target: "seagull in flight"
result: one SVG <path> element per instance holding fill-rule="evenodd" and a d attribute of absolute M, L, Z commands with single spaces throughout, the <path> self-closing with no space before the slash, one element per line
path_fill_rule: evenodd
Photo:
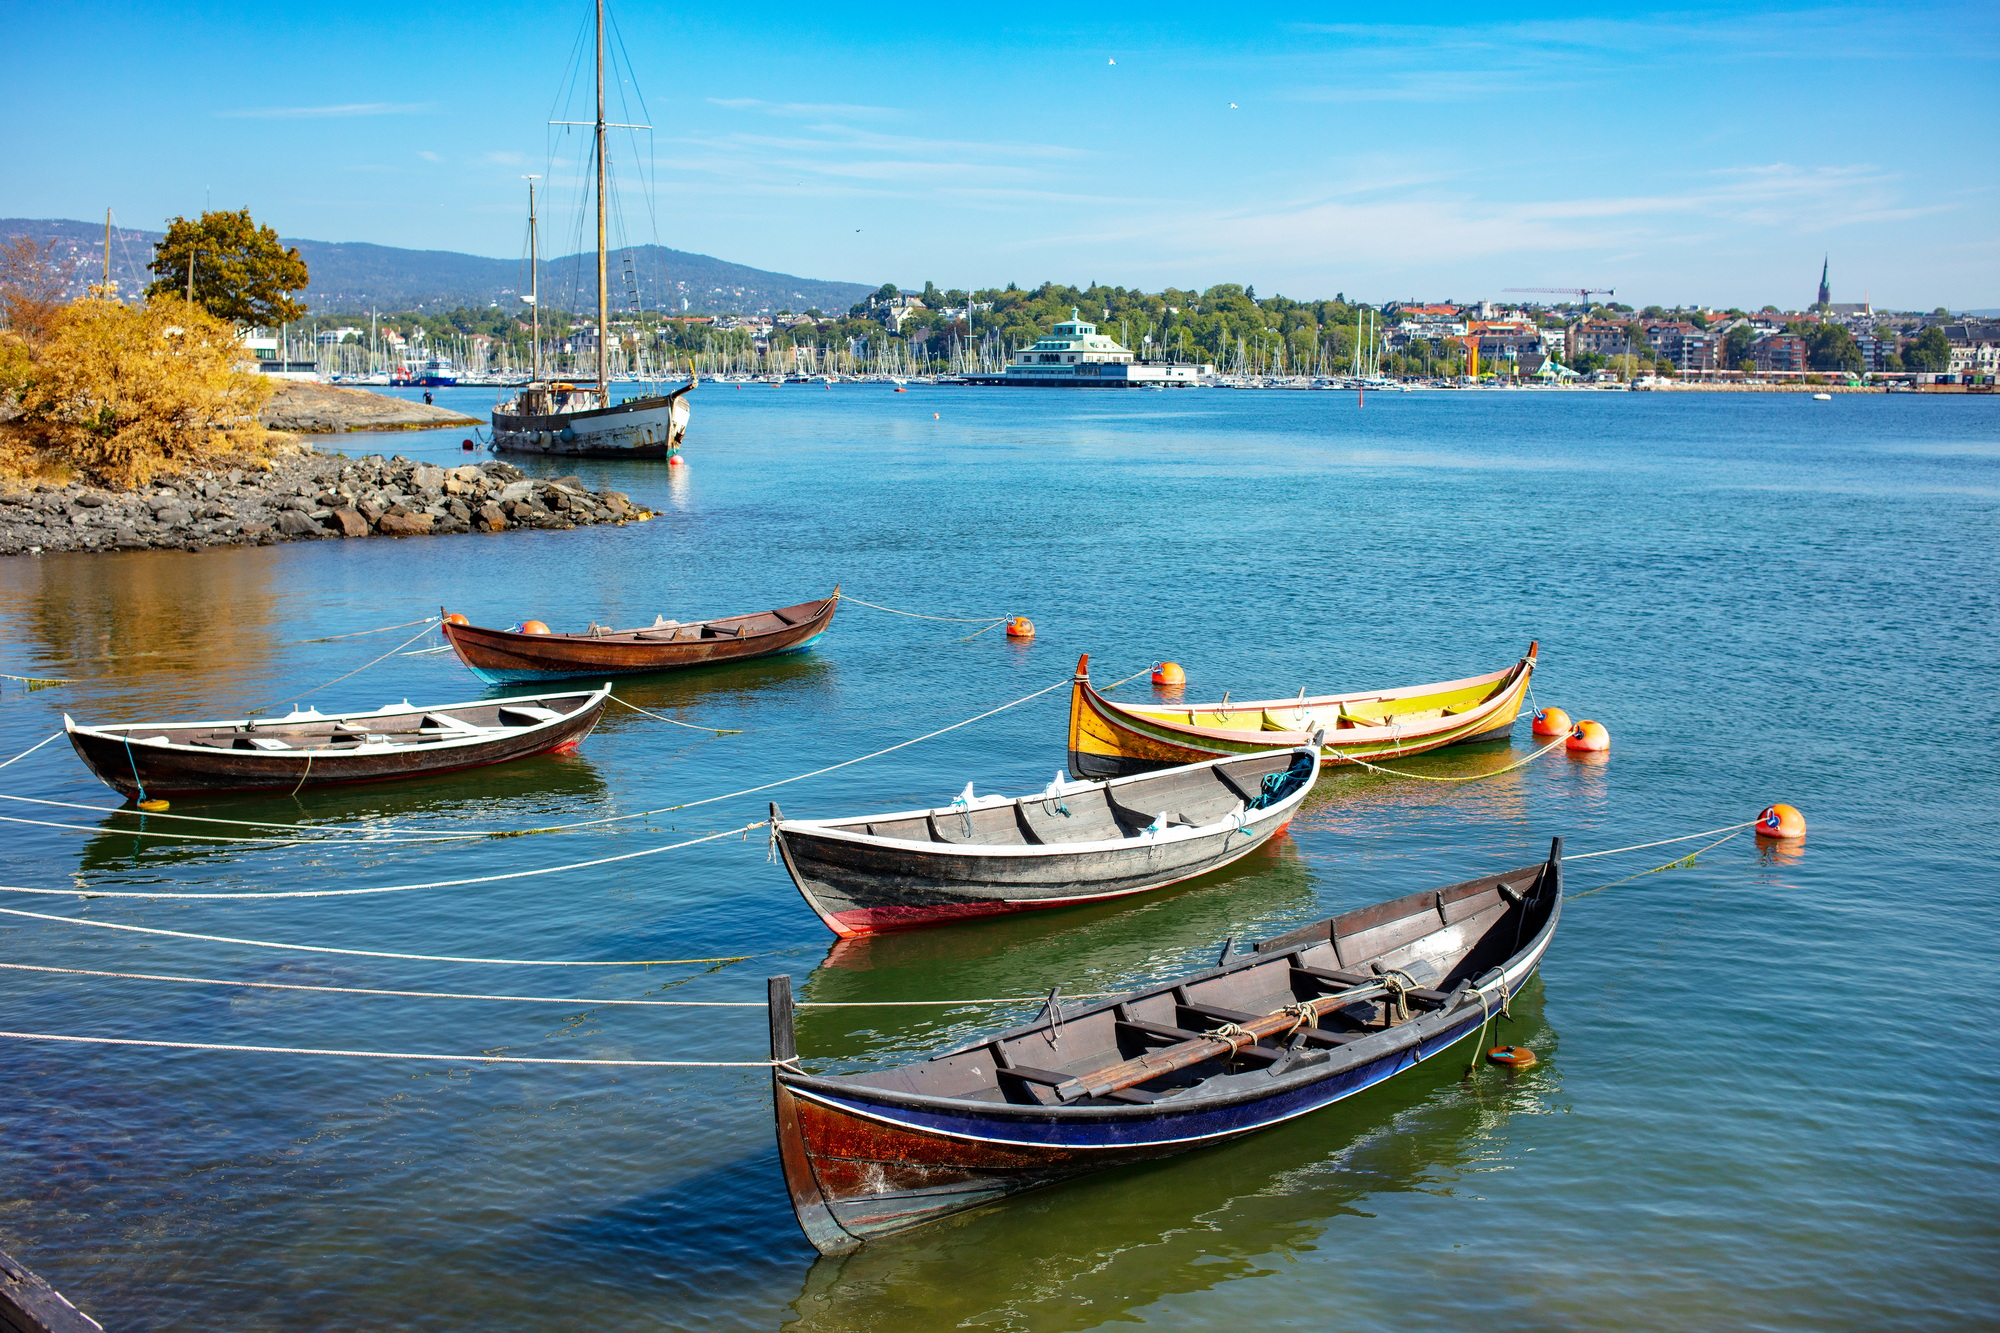
<path fill-rule="evenodd" d="M 1109 58 L 1107 62 L 1108 66 L 1115 66 L 1116 63 L 1115 58 Z"/>
<path fill-rule="evenodd" d="M 1233 102 L 1228 104 L 1228 109 L 1239 109 L 1237 104 Z"/>

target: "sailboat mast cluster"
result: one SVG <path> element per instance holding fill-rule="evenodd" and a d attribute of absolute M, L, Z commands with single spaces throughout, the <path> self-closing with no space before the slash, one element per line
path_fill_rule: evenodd
<path fill-rule="evenodd" d="M 529 178 L 530 305 L 533 311 L 535 352 L 534 379 L 512 399 L 495 407 L 491 416 L 495 451 L 587 457 L 672 459 L 679 453 L 689 417 L 687 395 L 697 384 L 694 378 L 668 394 L 635 398 L 613 405 L 607 347 L 611 336 L 608 273 L 608 172 L 606 130 L 614 127 L 606 119 L 604 3 L 595 0 L 594 62 L 595 90 L 594 118 L 589 122 L 559 121 L 554 124 L 591 126 L 595 181 L 597 317 L 595 335 L 596 382 L 591 386 L 545 382 L 542 375 L 539 311 L 539 255 L 534 178 Z"/>

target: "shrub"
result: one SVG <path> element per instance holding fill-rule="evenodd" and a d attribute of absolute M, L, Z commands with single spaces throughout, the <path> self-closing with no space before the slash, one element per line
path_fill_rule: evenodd
<path fill-rule="evenodd" d="M 38 343 L 12 338 L 0 353 L 0 399 L 11 400 L 19 414 L 0 426 L 0 446 L 18 473 L 70 469 L 103 486 L 142 486 L 154 476 L 226 458 L 264 454 L 270 441 L 257 416 L 274 387 L 265 377 L 236 368 L 244 358 L 234 327 L 181 299 L 162 297 L 138 308 L 103 299 L 84 299 L 59 310 Z"/>

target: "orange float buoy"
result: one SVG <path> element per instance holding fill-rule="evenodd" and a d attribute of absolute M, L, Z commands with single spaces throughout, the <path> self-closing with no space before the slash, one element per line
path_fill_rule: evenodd
<path fill-rule="evenodd" d="M 550 628 L 543 622 L 533 619 L 524 621 L 521 627 L 521 633 L 531 634 L 546 635 L 551 633 Z"/>
<path fill-rule="evenodd" d="M 1535 711 L 1532 721 L 1532 735 L 1551 737 L 1562 735 L 1571 730 L 1572 722 L 1568 714 L 1560 708 L 1548 708 Z"/>
<path fill-rule="evenodd" d="M 1495 1064 L 1517 1069 L 1529 1067 L 1537 1063 L 1537 1056 L 1530 1049 L 1514 1046 L 1500 1046 L 1487 1052 L 1487 1059 Z"/>
<path fill-rule="evenodd" d="M 170 804 L 167 800 L 160 798 L 148 798 L 136 802 L 137 808 L 143 811 L 152 812 L 164 812 L 170 808 Z"/>
<path fill-rule="evenodd" d="M 1805 837 L 1807 829 L 1806 822 L 1801 812 L 1791 805 L 1779 803 L 1765 808 L 1758 817 L 1755 826 L 1756 836 L 1763 838 L 1786 839 L 1799 839 Z"/>
<path fill-rule="evenodd" d="M 1608 731 L 1602 724 L 1591 720 L 1584 720 L 1576 723 L 1566 743 L 1566 749 L 1571 752 L 1597 752 L 1608 751 L 1610 743 Z"/>
<path fill-rule="evenodd" d="M 468 625 L 469 621 L 467 617 L 460 613 L 451 613 L 444 616 L 445 623 L 456 625 Z"/>
<path fill-rule="evenodd" d="M 1151 681 L 1155 686 L 1172 687 L 1184 686 L 1186 682 L 1184 670 L 1179 664 L 1172 662 L 1162 662 L 1156 666 L 1151 675 Z"/>
<path fill-rule="evenodd" d="M 1008 620 L 1005 631 L 1006 637 L 1014 639 L 1032 639 L 1035 635 L 1035 629 L 1031 620 L 1023 616 L 1015 616 Z"/>
<path fill-rule="evenodd" d="M 677 453 L 669 456 L 668 460 L 669 466 L 680 466 L 684 465 L 684 459 Z"/>

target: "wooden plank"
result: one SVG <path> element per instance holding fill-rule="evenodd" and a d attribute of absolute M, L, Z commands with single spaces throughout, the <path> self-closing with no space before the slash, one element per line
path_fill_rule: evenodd
<path fill-rule="evenodd" d="M 46 1282 L 5 1253 L 0 1251 L 0 1333 L 103 1333 L 101 1325 L 77 1309 Z"/>

